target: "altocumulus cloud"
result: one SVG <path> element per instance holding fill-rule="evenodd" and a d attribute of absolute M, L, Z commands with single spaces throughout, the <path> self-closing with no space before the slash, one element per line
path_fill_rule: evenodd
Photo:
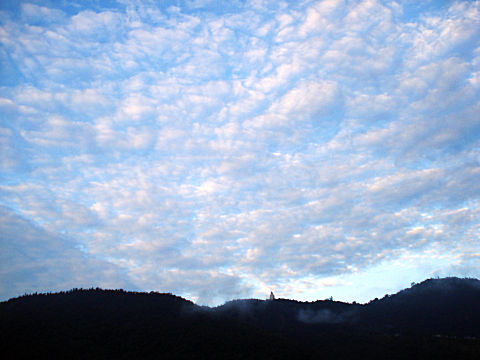
<path fill-rule="evenodd" d="M 480 3 L 476 1 L 347 1 L 337 0 L 286 2 L 253 0 L 225 2 L 204 0 L 148 2 L 128 0 L 93 3 L 69 1 L 61 3 L 46 1 L 2 1 L 0 15 L 0 193 L 1 299 L 32 291 L 45 291 L 80 286 L 98 286 L 174 292 L 207 305 L 239 297 L 265 296 L 272 289 L 280 296 L 311 300 L 333 296 L 346 300 L 364 301 L 433 275 L 479 276 L 480 170 Z"/>

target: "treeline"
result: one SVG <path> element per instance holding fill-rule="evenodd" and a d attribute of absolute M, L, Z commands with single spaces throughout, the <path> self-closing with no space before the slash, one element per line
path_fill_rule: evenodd
<path fill-rule="evenodd" d="M 366 304 L 351 304 L 330 300 L 303 303 L 289 299 L 263 300 L 236 300 L 215 308 L 200 307 L 178 296 L 153 292 L 147 293 L 120 290 L 76 289 L 57 293 L 31 294 L 0 303 L 0 330 L 2 359 L 40 358 L 59 359 L 221 359 L 386 359 L 480 359 L 480 280 L 448 278 L 444 279 L 430 279 L 400 292 Z"/>
<path fill-rule="evenodd" d="M 168 295 L 176 297 L 181 298 L 169 292 L 167 293 L 160 293 L 155 291 L 151 291 L 147 293 L 143 292 L 133 291 L 121 289 L 105 289 L 98 287 L 91 287 L 89 288 L 74 288 L 67 290 L 52 292 L 38 292 L 26 293 L 20 296 L 9 299 L 7 302 L 12 301 L 19 299 L 31 297 L 45 296 L 56 295 L 61 295 L 84 292 L 85 293 L 98 293 L 103 292 L 101 293 L 116 294 L 138 294 L 145 295 L 143 294 L 158 295 Z"/>

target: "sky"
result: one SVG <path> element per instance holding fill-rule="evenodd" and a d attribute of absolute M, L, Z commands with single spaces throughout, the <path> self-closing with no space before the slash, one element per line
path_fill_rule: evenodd
<path fill-rule="evenodd" d="M 279 297 L 310 301 L 332 297 L 336 300 L 364 302 L 394 292 L 430 277 L 480 277 L 480 1 L 275 0 L 33 1 L 1 0 L 0 5 L 0 301 L 27 293 L 95 287 L 176 293 L 199 304 L 213 306 L 237 298 L 267 298 L 272 290 Z"/>

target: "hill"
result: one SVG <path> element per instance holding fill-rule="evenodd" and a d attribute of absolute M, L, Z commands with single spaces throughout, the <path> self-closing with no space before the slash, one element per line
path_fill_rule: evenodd
<path fill-rule="evenodd" d="M 480 359 L 480 281 L 475 279 L 444 278 L 428 280 L 392 295 L 361 305 L 331 301 L 301 302 L 287 299 L 267 300 L 236 300 L 215 308 L 200 307 L 185 299 L 169 294 L 125 292 L 121 290 L 79 289 L 53 294 L 37 294 L 24 296 L 0 303 L 0 330 L 2 359 L 34 358 L 104 359 L 108 358 L 143 359 L 223 358 L 236 359 L 344 359 L 359 358 L 384 359 L 430 358 L 449 359 Z"/>

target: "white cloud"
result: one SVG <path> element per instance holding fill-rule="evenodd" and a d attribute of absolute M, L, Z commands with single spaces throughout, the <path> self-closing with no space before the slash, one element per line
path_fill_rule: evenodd
<path fill-rule="evenodd" d="M 478 248 L 478 168 L 479 100 L 478 3 L 460 2 L 435 6 L 417 5 L 418 14 L 402 13 L 403 3 L 325 1 L 298 3 L 259 1 L 233 3 L 220 14 L 206 2 L 166 9 L 159 5 L 131 1 L 106 9 L 80 7 L 77 13 L 57 12 L 53 21 L 42 21 L 32 13 L 56 11 L 25 3 L 22 10 L 27 24 L 4 12 L 0 40 L 9 51 L 9 60 L 21 75 L 13 85 L 2 85 L 0 102 L 2 182 L 0 200 L 24 217 L 6 216 L 11 225 L 25 224 L 46 241 L 34 250 L 50 265 L 63 252 L 48 255 L 45 249 L 62 242 L 63 235 L 83 250 L 63 249 L 76 260 L 80 259 L 105 274 L 105 283 L 176 292 L 207 304 L 275 289 L 285 296 L 301 295 L 313 301 L 318 289 L 344 289 L 356 279 L 376 279 L 371 269 L 394 264 L 401 259 L 431 259 L 425 269 L 409 270 L 409 274 L 432 274 L 441 267 L 471 271 Z M 16 268 L 4 276 L 21 280 L 12 293 L 31 288 L 32 280 L 47 289 L 56 288 L 47 276 L 20 275 L 24 258 L 16 255 Z M 64 271 L 82 284 L 92 279 L 81 270 L 77 274 L 64 260 L 59 260 Z M 26 237 L 17 246 L 5 245 L 12 254 L 29 244 Z M 439 259 L 452 250 L 456 256 Z"/>
<path fill-rule="evenodd" d="M 78 122 L 72 122 L 58 116 L 50 116 L 42 125 L 42 129 L 39 131 L 31 130 L 23 131 L 22 136 L 28 141 L 36 145 L 48 147 L 66 147 L 71 146 L 72 142 L 78 146 L 84 148 L 90 146 L 93 132 L 89 124 Z"/>
<path fill-rule="evenodd" d="M 27 21 L 37 21 L 41 22 L 46 21 L 51 22 L 63 20 L 65 19 L 65 14 L 63 11 L 33 4 L 31 3 L 22 3 L 21 6 L 22 16 L 26 17 Z"/>
<path fill-rule="evenodd" d="M 335 82 L 329 81 L 310 81 L 301 83 L 293 89 L 289 91 L 278 100 L 272 104 L 270 111 L 284 115 L 290 118 L 301 118 L 305 116 L 308 118 L 328 114 L 328 111 L 331 106 L 340 102 L 340 96 L 338 86 Z"/>
<path fill-rule="evenodd" d="M 110 11 L 106 11 L 98 13 L 90 10 L 85 10 L 71 17 L 69 26 L 69 30 L 77 35 L 88 36 L 93 36 L 103 38 L 106 34 L 104 33 L 112 33 L 118 30 L 118 28 L 122 21 L 120 14 Z"/>

